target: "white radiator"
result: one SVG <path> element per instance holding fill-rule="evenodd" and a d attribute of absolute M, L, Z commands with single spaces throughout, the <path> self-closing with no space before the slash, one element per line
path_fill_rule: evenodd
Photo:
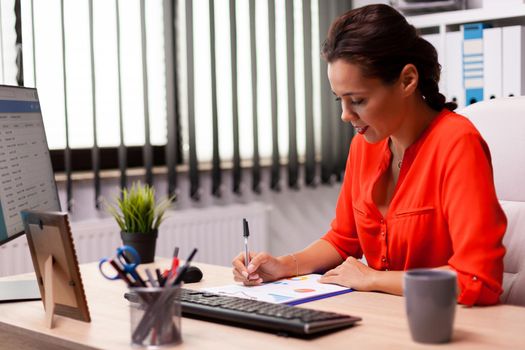
<path fill-rule="evenodd" d="M 244 240 L 242 234 L 242 219 L 246 218 L 249 222 L 250 232 L 249 249 L 255 251 L 268 250 L 269 244 L 269 213 L 272 207 L 262 203 L 255 202 L 247 204 L 240 204 L 174 211 L 170 211 L 161 226 L 157 242 L 156 256 L 171 257 L 175 246 L 180 247 L 179 257 L 185 259 L 194 247 L 199 249 L 194 261 L 230 266 L 232 258 L 244 249 Z M 122 244 L 118 227 L 112 218 L 106 218 L 71 223 L 76 251 L 80 263 L 92 262 L 113 255 L 116 247 Z M 0 276 L 5 276 L 33 271 L 30 254 L 26 238 L 23 236 L 0 247 Z"/>

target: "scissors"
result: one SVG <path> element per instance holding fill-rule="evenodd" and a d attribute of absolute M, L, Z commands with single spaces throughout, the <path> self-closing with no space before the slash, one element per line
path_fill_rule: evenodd
<path fill-rule="evenodd" d="M 104 258 L 99 261 L 99 270 L 104 277 L 110 280 L 124 279 L 129 285 L 138 285 L 145 286 L 145 283 L 138 273 L 136 268 L 140 263 L 140 257 L 137 251 L 131 246 L 124 245 L 117 248 L 115 257 L 111 258 Z M 107 273 L 108 269 L 104 267 L 106 263 L 110 264 L 117 272 L 114 276 Z M 133 280 L 128 277 L 131 276 Z"/>

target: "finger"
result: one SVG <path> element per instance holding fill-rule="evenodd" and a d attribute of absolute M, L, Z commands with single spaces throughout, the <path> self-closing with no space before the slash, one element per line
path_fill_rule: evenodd
<path fill-rule="evenodd" d="M 234 280 L 238 282 L 243 282 L 248 280 L 240 273 L 236 270 L 233 270 Z"/>
<path fill-rule="evenodd" d="M 256 280 L 260 278 L 259 274 L 255 273 L 254 274 L 250 274 L 248 277 L 248 280 Z"/>
<path fill-rule="evenodd" d="M 237 256 L 235 256 L 231 263 L 233 267 L 237 267 L 237 266 L 240 262 L 243 266 L 244 258 L 244 253 L 240 252 Z"/>
<path fill-rule="evenodd" d="M 338 268 L 334 268 L 336 269 L 332 269 L 326 272 L 325 273 L 322 277 L 327 277 L 332 276 L 339 275 Z"/>
<path fill-rule="evenodd" d="M 246 278 L 248 278 L 248 272 L 244 263 L 244 252 L 242 252 L 236 256 L 232 262 L 232 266 L 235 268 L 233 269 L 237 271 L 241 274 Z"/>
<path fill-rule="evenodd" d="M 234 281 L 236 282 L 240 282 L 244 283 L 246 280 L 245 281 L 244 277 L 240 276 L 239 278 L 239 275 L 234 275 Z"/>
<path fill-rule="evenodd" d="M 255 281 L 261 278 L 260 277 L 258 274 L 252 274 L 248 276 L 246 272 L 246 277 L 244 271 L 242 272 L 237 271 L 239 270 L 233 269 L 232 270 L 234 276 L 234 280 L 239 281 Z"/>
<path fill-rule="evenodd" d="M 356 262 L 358 261 L 355 257 L 351 256 L 350 256 L 344 261 L 350 263 Z"/>
<path fill-rule="evenodd" d="M 245 281 L 247 280 L 243 281 L 243 282 L 245 286 L 256 286 L 261 285 L 263 281 L 262 278 L 257 279 L 259 280 L 251 281 Z"/>
<path fill-rule="evenodd" d="M 235 269 L 233 269 L 233 275 L 241 278 L 246 279 L 246 277 L 239 271 Z"/>
<path fill-rule="evenodd" d="M 247 273 L 251 274 L 257 270 L 260 266 L 261 265 L 265 263 L 269 260 L 269 254 L 262 252 L 264 253 L 259 253 L 253 256 L 247 268 Z"/>
<path fill-rule="evenodd" d="M 338 277 L 340 276 L 335 275 L 329 276 L 323 275 L 325 276 L 321 276 L 321 277 L 319 280 L 320 283 L 331 284 L 338 284 Z"/>

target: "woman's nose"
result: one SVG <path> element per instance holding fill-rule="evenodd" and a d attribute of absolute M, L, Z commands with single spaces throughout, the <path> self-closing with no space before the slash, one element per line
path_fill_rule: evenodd
<path fill-rule="evenodd" d="M 343 122 L 350 123 L 359 119 L 358 115 L 353 111 L 351 109 L 345 108 L 343 107 L 342 113 L 341 115 L 341 119 Z"/>

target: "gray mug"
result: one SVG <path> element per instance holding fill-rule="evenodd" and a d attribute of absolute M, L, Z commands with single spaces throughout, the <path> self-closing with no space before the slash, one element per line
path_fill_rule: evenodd
<path fill-rule="evenodd" d="M 404 293 L 406 301 L 406 311 L 411 334 L 414 341 L 424 343 L 441 343 L 451 341 L 456 305 L 456 274 L 452 271 L 428 269 L 415 269 L 405 272 L 404 277 Z"/>

